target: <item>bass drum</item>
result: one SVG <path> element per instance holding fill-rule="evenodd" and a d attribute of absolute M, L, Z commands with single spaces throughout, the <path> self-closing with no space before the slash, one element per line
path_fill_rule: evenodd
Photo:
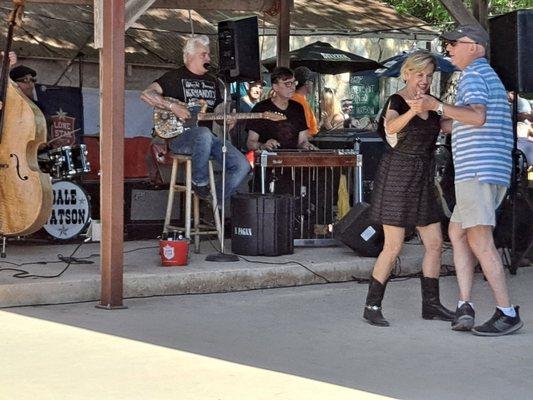
<path fill-rule="evenodd" d="M 43 228 L 51 237 L 61 240 L 68 240 L 76 237 L 87 228 L 91 220 L 90 209 L 90 204 L 88 196 L 82 187 L 70 181 L 55 181 L 52 185 L 53 197 L 52 214 Z"/>

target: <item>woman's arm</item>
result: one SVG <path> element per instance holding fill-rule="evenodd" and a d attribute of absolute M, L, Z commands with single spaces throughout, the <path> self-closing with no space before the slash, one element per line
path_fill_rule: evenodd
<path fill-rule="evenodd" d="M 389 135 L 393 135 L 399 133 L 409 122 L 416 114 L 411 108 L 405 114 L 399 115 L 397 111 L 388 109 L 385 115 L 384 122 L 385 133 Z"/>

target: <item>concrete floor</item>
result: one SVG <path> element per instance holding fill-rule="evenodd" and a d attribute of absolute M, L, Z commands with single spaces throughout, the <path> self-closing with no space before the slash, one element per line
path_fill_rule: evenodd
<path fill-rule="evenodd" d="M 513 302 L 520 304 L 525 327 L 514 335 L 496 338 L 479 338 L 468 333 L 452 332 L 447 322 L 422 320 L 420 316 L 420 288 L 417 279 L 389 283 L 384 303 L 384 313 L 391 323 L 389 328 L 373 327 L 362 321 L 361 315 L 367 286 L 353 282 L 230 293 L 169 296 L 126 300 L 127 309 L 110 311 L 98 309 L 91 303 L 0 309 L 0 352 L 4 368 L 0 378 L 0 399 L 232 399 L 409 399 L 438 400 L 501 399 L 524 400 L 533 398 L 533 338 L 529 327 L 533 320 L 533 268 L 520 268 L 517 275 L 507 277 Z M 484 322 L 493 313 L 493 300 L 487 284 L 478 273 L 475 278 L 474 297 L 478 323 Z M 456 277 L 441 278 L 441 299 L 450 307 L 457 299 Z"/>

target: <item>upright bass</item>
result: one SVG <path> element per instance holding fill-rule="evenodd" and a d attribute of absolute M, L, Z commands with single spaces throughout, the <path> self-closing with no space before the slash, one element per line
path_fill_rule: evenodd
<path fill-rule="evenodd" d="M 32 100 L 27 98 L 9 78 L 9 56 L 14 28 L 22 19 L 24 0 L 13 0 L 14 8 L 10 15 L 0 81 L 0 99 L 3 104 L 0 114 L 0 236 L 14 236 L 30 234 L 40 229 L 51 215 L 53 198 L 50 176 L 40 171 L 37 159 L 37 151 L 40 145 L 46 142 L 47 131 L 45 117 Z"/>

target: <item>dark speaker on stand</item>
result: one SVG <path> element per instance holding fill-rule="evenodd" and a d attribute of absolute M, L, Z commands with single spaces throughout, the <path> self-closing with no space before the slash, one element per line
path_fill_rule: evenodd
<path fill-rule="evenodd" d="M 260 79 L 259 45 L 258 36 L 258 21 L 256 16 L 252 17 L 238 18 L 218 22 L 219 58 L 219 67 L 220 71 L 225 77 L 227 82 L 240 81 L 254 81 Z"/>
<path fill-rule="evenodd" d="M 348 213 L 338 222 L 334 225 L 333 230 L 334 237 L 339 240 L 362 256 L 377 257 L 383 248 L 384 238 L 383 230 L 381 225 L 370 223 L 368 216 L 370 205 L 366 203 L 362 202 L 354 205 Z"/>
<path fill-rule="evenodd" d="M 533 93 L 533 57 L 530 55 L 533 48 L 533 9 L 523 9 L 494 17 L 489 19 L 490 45 L 490 63 L 499 76 L 507 90 L 510 90 L 522 93 Z"/>

